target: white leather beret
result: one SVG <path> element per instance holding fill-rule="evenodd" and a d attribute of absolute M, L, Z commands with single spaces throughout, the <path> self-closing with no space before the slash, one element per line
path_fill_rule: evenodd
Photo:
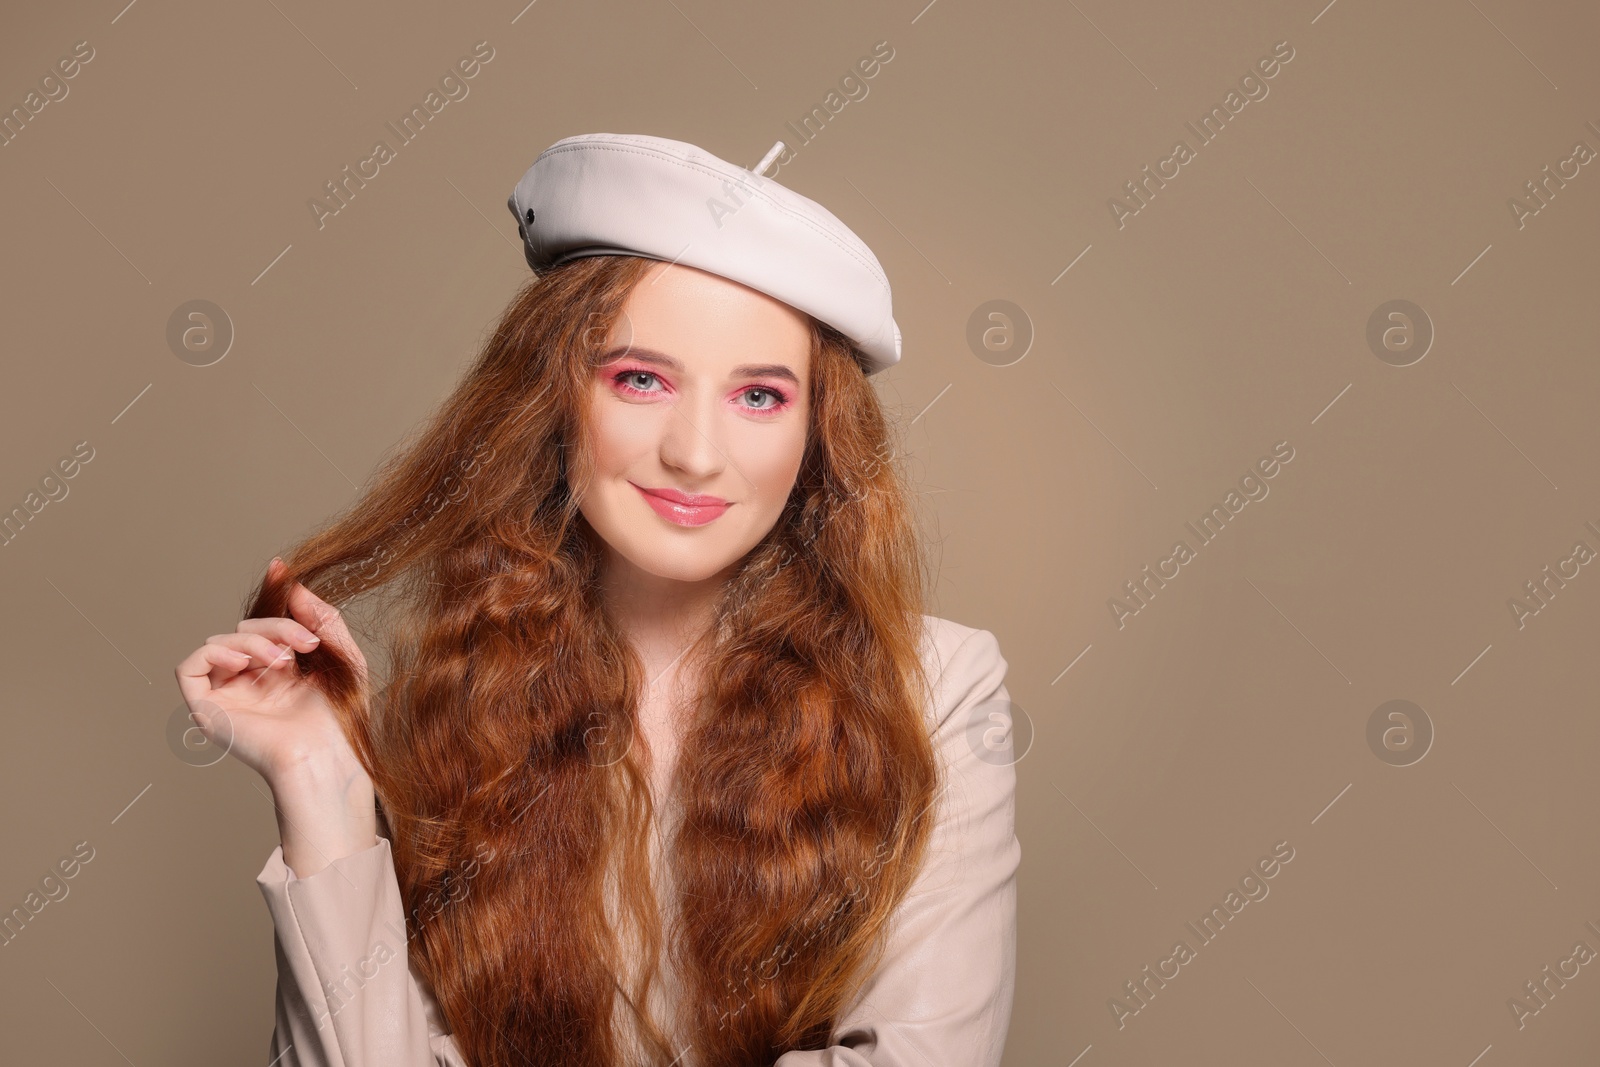
<path fill-rule="evenodd" d="M 565 138 L 544 149 L 519 181 L 507 202 L 523 235 L 526 262 L 536 273 L 575 257 L 621 253 L 689 265 L 739 282 L 784 302 L 839 330 L 862 351 L 869 376 L 900 361 L 901 334 L 893 318 L 891 289 L 879 261 L 860 238 L 827 209 L 762 174 L 783 147 L 780 141 L 753 170 L 733 165 L 687 142 L 646 135 L 594 133 Z"/>

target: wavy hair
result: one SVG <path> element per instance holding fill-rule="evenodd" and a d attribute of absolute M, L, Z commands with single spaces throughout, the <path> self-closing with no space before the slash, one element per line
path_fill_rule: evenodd
<path fill-rule="evenodd" d="M 889 426 L 849 340 L 812 319 L 811 425 L 799 476 L 778 522 L 726 583 L 714 623 L 686 654 L 702 684 L 680 743 L 664 872 L 670 895 L 653 884 L 651 844 L 657 809 L 636 708 L 647 683 L 642 665 L 597 594 L 604 545 L 577 509 L 590 469 L 588 404 L 607 332 L 652 260 L 612 254 L 572 260 L 529 281 L 508 306 L 467 375 L 409 442 L 395 448 L 355 504 L 282 555 L 287 572 L 256 587 L 244 617 L 285 616 L 291 580 L 337 605 L 385 586 L 387 676 L 380 686 L 328 644 L 297 656 L 298 667 L 329 699 L 374 785 L 408 917 L 409 959 L 429 985 L 466 1060 L 478 1066 L 667 1067 L 687 1044 L 701 1067 L 769 1065 L 784 1051 L 825 1047 L 839 1016 L 880 959 L 889 919 L 921 867 L 942 775 L 924 713 L 929 689 L 920 657 L 925 566 L 903 475 L 894 461 Z M 677 1017 L 656 1020 L 648 1004 L 665 955 L 681 985 Z"/>

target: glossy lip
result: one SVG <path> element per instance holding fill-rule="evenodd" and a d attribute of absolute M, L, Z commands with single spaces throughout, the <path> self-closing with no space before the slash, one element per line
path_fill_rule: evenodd
<path fill-rule="evenodd" d="M 646 494 L 657 496 L 678 504 L 694 507 L 715 506 L 726 506 L 729 502 L 722 498 L 707 494 L 687 494 L 669 487 L 655 488 L 646 488 L 630 482 Z"/>
<path fill-rule="evenodd" d="M 665 519 L 681 526 L 700 526 L 715 520 L 726 511 L 731 503 L 721 498 L 704 494 L 686 494 L 670 488 L 647 489 L 630 482 L 639 491 L 654 510 Z"/>

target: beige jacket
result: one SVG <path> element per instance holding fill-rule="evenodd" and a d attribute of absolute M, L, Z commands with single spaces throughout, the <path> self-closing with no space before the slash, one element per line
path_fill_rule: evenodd
<path fill-rule="evenodd" d="M 924 615 L 923 656 L 935 688 L 928 724 L 948 775 L 925 866 L 895 914 L 881 962 L 839 1020 L 826 1049 L 789 1051 L 777 1058 L 776 1067 L 996 1067 L 1000 1062 L 1013 1002 L 1015 958 L 1015 875 L 1021 856 L 1014 829 L 1015 770 L 1007 732 L 1011 718 L 1004 678 L 1008 666 L 991 632 Z M 275 1028 L 267 1060 L 275 1067 L 467 1067 L 426 984 L 408 966 L 402 905 L 388 840 L 381 837 L 371 849 L 339 859 L 307 878 L 296 878 L 275 848 L 257 879 L 275 926 L 277 983 Z M 692 1047 L 680 1059 L 680 1067 L 696 1063 Z"/>

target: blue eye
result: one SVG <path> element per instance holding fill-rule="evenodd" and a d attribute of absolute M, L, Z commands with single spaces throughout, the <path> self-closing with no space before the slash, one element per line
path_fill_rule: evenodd
<path fill-rule="evenodd" d="M 774 413 L 787 407 L 789 403 L 789 397 L 779 390 L 765 386 L 749 387 L 744 393 L 747 398 L 753 395 L 765 395 L 771 397 L 773 401 L 770 405 L 748 407 L 747 410 L 755 411 L 764 414 Z"/>

